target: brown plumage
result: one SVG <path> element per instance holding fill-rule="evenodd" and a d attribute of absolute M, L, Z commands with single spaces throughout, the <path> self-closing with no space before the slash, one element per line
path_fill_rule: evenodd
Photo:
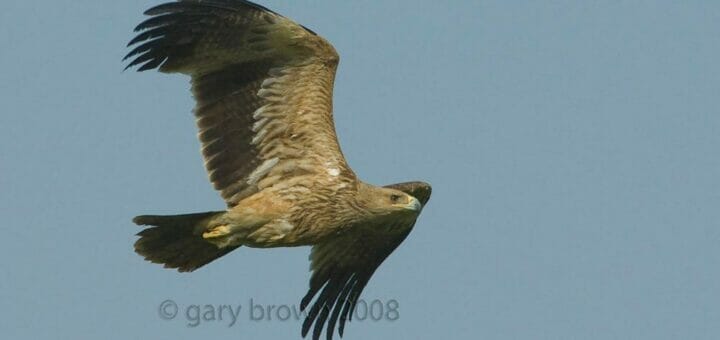
<path fill-rule="evenodd" d="M 183 73 L 191 76 L 192 91 L 197 103 L 194 111 L 206 167 L 211 181 L 229 206 L 226 211 L 170 216 L 137 216 L 134 223 L 153 226 L 140 232 L 134 249 L 148 260 L 182 271 L 192 271 L 241 246 L 262 247 L 312 246 L 310 289 L 300 305 L 304 309 L 315 299 L 301 330 L 304 337 L 313 326 L 313 339 L 318 339 L 327 321 L 326 338 L 331 339 L 338 321 L 341 336 L 354 304 L 376 268 L 409 234 L 422 208 L 430 197 L 430 186 L 420 181 L 378 187 L 361 182 L 346 163 L 336 138 L 332 113 L 332 89 L 339 58 L 333 46 L 313 32 L 259 5 L 240 0 L 182 0 L 157 6 L 144 12 L 151 17 L 135 28 L 142 32 L 127 45 L 137 45 L 125 58 L 133 58 L 127 67 L 138 66 L 139 71 L 155 69 L 168 73 Z"/>

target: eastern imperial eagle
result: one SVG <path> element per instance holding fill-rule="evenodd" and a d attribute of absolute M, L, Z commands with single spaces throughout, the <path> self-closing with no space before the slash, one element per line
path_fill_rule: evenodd
<path fill-rule="evenodd" d="M 194 111 L 206 167 L 210 180 L 226 202 L 228 210 L 173 216 L 138 216 L 133 220 L 136 224 L 153 226 L 140 232 L 134 249 L 147 260 L 183 271 L 192 271 L 242 246 L 266 248 L 312 245 L 310 288 L 300 303 L 303 310 L 315 299 L 302 326 L 303 337 L 313 328 L 313 339 L 318 339 L 327 321 L 326 337 L 331 340 L 337 321 L 340 336 L 359 296 L 377 267 L 408 235 L 431 193 L 431 187 L 421 181 L 377 187 L 360 181 L 344 160 L 336 137 L 332 113 L 332 90 L 339 58 L 334 48 L 324 39 L 308 29 L 259 5 L 243 0 L 182 0 L 152 7 L 144 13 L 152 17 L 137 26 L 135 31 L 141 31 L 127 46 L 138 44 L 125 58 L 133 58 L 127 67 L 138 66 L 138 71 L 155 69 L 167 73 L 183 73 L 191 76 L 192 91 L 197 103 Z"/>

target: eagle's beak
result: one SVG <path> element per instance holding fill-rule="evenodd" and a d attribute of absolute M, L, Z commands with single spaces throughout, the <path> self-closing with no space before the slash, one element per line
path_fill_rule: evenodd
<path fill-rule="evenodd" d="M 410 202 L 406 205 L 406 209 L 414 211 L 419 211 L 422 209 L 422 205 L 418 199 L 414 197 L 411 196 L 410 198 Z"/>

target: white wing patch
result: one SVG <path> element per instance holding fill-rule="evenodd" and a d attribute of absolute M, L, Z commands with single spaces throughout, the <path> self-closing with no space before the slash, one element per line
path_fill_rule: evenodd
<path fill-rule="evenodd" d="M 270 172 L 272 168 L 278 163 L 279 159 L 277 157 L 270 159 L 266 160 L 259 166 L 248 176 L 247 183 L 251 185 L 255 185 L 258 181 Z"/>
<path fill-rule="evenodd" d="M 340 174 L 340 170 L 336 168 L 331 168 L 327 169 L 328 174 L 332 176 L 338 176 Z"/>
<path fill-rule="evenodd" d="M 252 127 L 252 131 L 256 133 L 265 126 L 269 119 L 270 118 L 264 117 L 254 122 Z"/>
<path fill-rule="evenodd" d="M 286 78 L 280 70 L 271 70 L 269 74 L 270 78 L 265 79 L 257 93 L 257 96 L 266 100 L 269 102 L 255 110 L 252 116 L 255 121 L 252 126 L 252 130 L 254 133 L 251 144 L 256 146 L 263 155 L 269 156 L 265 151 L 274 146 L 272 139 L 287 128 L 286 124 L 278 119 L 281 115 L 273 104 L 282 94 L 281 89 L 277 88 L 282 82 Z M 280 161 L 280 157 L 273 157 L 263 161 L 261 165 L 254 169 L 247 178 L 248 185 L 257 185 Z"/>
<path fill-rule="evenodd" d="M 267 102 L 253 112 L 254 123 L 251 130 L 255 133 L 250 144 L 257 146 L 262 155 L 278 146 L 273 144 L 274 139 L 288 129 L 287 122 L 283 121 L 287 113 L 282 104 L 285 91 L 283 88 L 285 82 L 288 81 L 288 77 L 285 73 L 283 68 L 274 68 L 269 70 L 268 78 L 263 81 L 260 88 L 256 94 L 260 98 L 264 99 Z"/>

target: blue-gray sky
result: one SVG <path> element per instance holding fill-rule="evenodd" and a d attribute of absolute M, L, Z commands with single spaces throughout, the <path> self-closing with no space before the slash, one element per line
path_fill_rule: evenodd
<path fill-rule="evenodd" d="M 413 1 L 355 2 L 267 0 L 261 3 L 317 31 L 333 43 L 342 57 L 335 92 L 335 116 L 341 145 L 351 165 L 365 181 L 382 184 L 418 179 L 432 183 L 435 193 L 409 238 L 379 269 L 363 294 L 366 300 L 398 301 L 399 320 L 350 322 L 345 338 L 604 339 L 717 339 L 720 335 L 720 102 L 720 4 L 709 1 L 516 1 Z M 138 228 L 129 221 L 135 214 L 200 212 L 225 206 L 206 180 L 196 136 L 187 77 L 122 71 L 121 57 L 143 10 L 159 1 L 8 1 L 0 12 L 0 212 L 3 234 L 0 240 L 0 326 L 6 338 L 194 338 L 298 338 L 301 321 L 251 321 L 248 312 L 250 299 L 264 306 L 297 304 L 307 288 L 309 248 L 237 251 L 193 274 L 182 274 L 145 262 L 131 250 Z M 242 305 L 241 314 L 234 327 L 216 319 L 191 328 L 183 314 L 167 322 L 158 316 L 158 304 L 172 298 L 184 313 L 191 304 Z"/>

